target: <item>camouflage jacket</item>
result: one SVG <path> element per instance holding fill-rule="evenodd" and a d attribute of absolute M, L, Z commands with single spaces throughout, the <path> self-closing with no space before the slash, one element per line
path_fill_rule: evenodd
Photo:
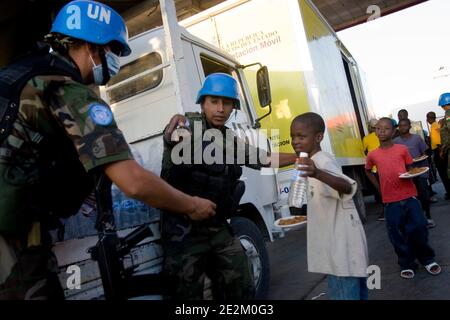
<path fill-rule="evenodd" d="M 105 164 L 121 160 L 132 159 L 130 150 L 121 132 L 115 123 L 110 107 L 90 88 L 65 76 L 51 75 L 53 76 L 37 76 L 29 80 L 20 95 L 20 105 L 18 117 L 10 134 L 0 145 L 0 232 L 16 232 L 20 230 L 26 230 L 31 222 L 43 219 L 47 216 L 68 216 L 76 213 L 86 197 L 92 190 L 91 170 Z"/>
<path fill-rule="evenodd" d="M 241 140 L 229 129 L 218 130 L 211 127 L 202 113 L 186 113 L 190 135 L 189 148 L 190 157 L 185 158 L 189 163 L 174 164 L 174 157 L 180 156 L 178 152 L 174 152 L 176 146 L 165 140 L 162 164 L 161 177 L 174 187 L 190 195 L 203 197 L 209 199 L 217 204 L 216 216 L 206 221 L 192 223 L 186 216 L 169 212 L 163 212 L 162 223 L 162 232 L 163 238 L 173 241 L 182 241 L 187 234 L 191 232 L 192 228 L 199 225 L 213 227 L 219 225 L 223 225 L 236 208 L 240 199 L 233 193 L 243 185 L 238 188 L 238 180 L 242 172 L 241 166 L 244 165 L 254 169 L 260 169 L 262 165 L 260 160 L 266 160 L 257 155 L 261 152 L 265 157 L 267 154 Z M 215 155 L 222 152 L 222 157 L 215 158 L 219 163 L 213 163 L 205 161 L 205 157 L 213 145 L 217 147 Z M 223 138 L 211 139 L 214 134 L 221 134 Z M 241 154 L 237 144 L 241 144 Z M 239 154 L 244 155 L 239 160 Z M 175 144 L 178 147 L 182 144 Z"/>
<path fill-rule="evenodd" d="M 445 151 L 449 151 L 450 149 L 450 109 L 446 110 L 444 118 L 442 121 L 440 132 L 441 138 L 441 148 Z"/>

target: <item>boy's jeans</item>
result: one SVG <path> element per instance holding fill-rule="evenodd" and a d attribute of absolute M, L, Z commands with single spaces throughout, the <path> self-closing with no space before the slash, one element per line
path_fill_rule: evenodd
<path fill-rule="evenodd" d="M 424 210 L 427 219 L 433 219 L 431 218 L 430 209 L 430 199 L 431 195 L 430 194 L 428 182 L 428 178 L 424 178 L 420 176 L 415 178 L 414 177 L 413 181 L 416 187 L 418 194 L 418 200 L 419 200 L 423 210 Z"/>
<path fill-rule="evenodd" d="M 368 300 L 367 278 L 357 277 L 341 277 L 332 275 L 328 275 L 328 293 L 331 300 Z"/>
<path fill-rule="evenodd" d="M 398 257 L 398 262 L 402 270 L 408 269 L 417 270 L 417 265 L 414 260 L 417 258 L 421 264 L 425 265 L 434 262 L 435 253 L 428 243 L 428 237 L 427 222 L 419 202 L 415 197 L 413 197 L 397 202 L 389 203 L 384 205 L 386 224 L 389 237 L 392 244 Z"/>

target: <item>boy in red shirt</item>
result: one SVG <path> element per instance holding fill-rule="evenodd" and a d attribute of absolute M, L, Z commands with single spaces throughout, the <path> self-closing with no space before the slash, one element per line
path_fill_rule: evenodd
<path fill-rule="evenodd" d="M 424 216 L 420 203 L 416 198 L 417 191 L 412 180 L 399 178 L 400 174 L 404 173 L 411 167 L 413 160 L 406 147 L 392 142 L 394 130 L 391 118 L 382 118 L 377 122 L 376 133 L 380 141 L 380 147 L 368 154 L 366 162 L 366 175 L 373 185 L 381 192 L 389 238 L 396 252 L 401 270 L 400 276 L 408 279 L 414 277 L 417 268 L 416 259 L 421 263 L 430 274 L 437 275 L 441 272 L 441 267 L 435 262 L 433 249 L 428 244 L 427 220 Z M 380 184 L 373 176 L 370 170 L 375 165 L 377 166 L 380 179 Z"/>

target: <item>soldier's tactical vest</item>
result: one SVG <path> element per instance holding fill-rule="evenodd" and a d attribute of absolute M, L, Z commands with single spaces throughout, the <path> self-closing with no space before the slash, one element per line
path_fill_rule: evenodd
<path fill-rule="evenodd" d="M 243 192 L 240 194 L 236 195 L 236 191 L 242 171 L 241 166 L 233 164 L 206 164 L 203 159 L 203 164 L 189 164 L 171 165 L 170 170 L 165 170 L 164 165 L 162 175 L 172 186 L 190 195 L 202 197 L 210 200 L 217 204 L 216 215 L 212 220 L 220 221 L 224 221 L 234 214 Z M 192 132 L 192 137 L 195 137 L 194 126 L 194 121 L 202 121 L 203 133 L 206 128 L 206 122 L 200 113 L 187 113 L 186 117 L 189 121 Z M 202 152 L 212 142 L 208 141 L 202 141 Z M 191 155 L 191 159 L 194 159 L 194 155 Z M 193 138 L 191 143 L 194 144 Z M 165 153 L 165 157 L 169 156 Z M 191 150 L 194 150 L 193 145 Z"/>
<path fill-rule="evenodd" d="M 6 147 L 18 116 L 21 92 L 29 80 L 40 75 L 66 75 L 77 81 L 82 82 L 79 72 L 72 66 L 58 57 L 48 52 L 48 48 L 44 48 L 0 70 L 0 208 L 0 233 L 16 232 L 26 229 L 31 220 L 39 219 L 50 228 L 57 226 L 51 225 L 60 217 L 69 216 L 77 212 L 82 202 L 92 188 L 92 180 L 86 173 L 78 159 L 78 155 L 72 143 L 65 133 L 63 128 L 50 136 L 37 132 L 33 132 L 27 141 L 20 142 L 29 144 L 36 152 L 34 160 L 36 164 L 38 178 L 30 181 L 24 177 L 31 176 L 26 173 L 22 164 L 28 160 L 28 155 L 18 154 L 18 157 L 10 157 Z"/>

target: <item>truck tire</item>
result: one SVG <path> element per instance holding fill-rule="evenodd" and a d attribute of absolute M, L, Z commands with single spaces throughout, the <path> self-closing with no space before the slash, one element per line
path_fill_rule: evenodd
<path fill-rule="evenodd" d="M 240 240 L 242 245 L 244 248 L 249 259 L 250 266 L 255 282 L 255 299 L 265 299 L 268 293 L 270 278 L 270 267 L 268 255 L 264 240 L 257 226 L 249 219 L 242 217 L 235 217 L 231 219 L 231 226 L 236 235 Z"/>

